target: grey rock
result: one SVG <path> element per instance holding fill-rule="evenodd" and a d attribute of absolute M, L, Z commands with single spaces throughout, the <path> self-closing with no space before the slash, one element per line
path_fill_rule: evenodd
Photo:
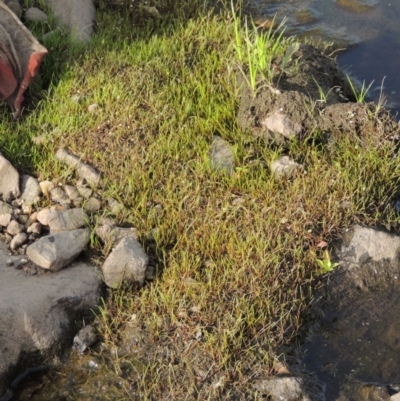
<path fill-rule="evenodd" d="M 17 219 L 19 223 L 25 226 L 27 223 L 29 219 L 29 216 L 26 214 L 21 214 L 17 216 Z"/>
<path fill-rule="evenodd" d="M 115 199 L 113 198 L 108 198 L 107 201 L 109 207 L 111 211 L 114 215 L 118 215 L 119 213 L 123 212 L 124 208 L 124 206 Z"/>
<path fill-rule="evenodd" d="M 54 274 L 29 276 L 22 270 L 11 269 L 4 264 L 8 257 L 5 244 L 0 243 L 0 383 L 0 392 L 2 396 L 11 379 L 29 368 L 43 364 L 47 360 L 52 360 L 54 356 L 71 344 L 76 331 L 76 324 L 87 318 L 91 318 L 100 298 L 100 281 L 95 267 L 81 263 L 75 264 L 69 268 Z"/>
<path fill-rule="evenodd" d="M 7 233 L 14 236 L 24 231 L 25 230 L 25 226 L 21 224 L 14 220 L 11 220 L 7 227 Z"/>
<path fill-rule="evenodd" d="M 391 398 L 387 389 L 386 385 L 381 385 L 365 383 L 352 383 L 350 384 L 346 384 L 341 387 L 339 396 L 338 401 L 390 401 Z"/>
<path fill-rule="evenodd" d="M 22 8 L 19 2 L 17 1 L 11 1 L 7 3 L 7 7 L 19 18 L 21 18 L 22 14 Z"/>
<path fill-rule="evenodd" d="M 0 192 L 5 202 L 10 202 L 14 199 L 19 197 L 20 193 L 19 184 L 19 175 L 15 168 L 11 164 L 0 152 Z"/>
<path fill-rule="evenodd" d="M 27 21 L 34 22 L 44 22 L 48 20 L 48 17 L 43 11 L 36 7 L 29 7 L 25 12 L 25 18 Z"/>
<path fill-rule="evenodd" d="M 83 250 L 89 242 L 90 238 L 90 229 L 76 229 L 78 230 L 64 231 L 42 237 L 36 242 L 30 245 L 27 249 L 27 255 L 32 262 L 41 267 L 53 271 L 58 271 L 60 270 L 74 260 Z"/>
<path fill-rule="evenodd" d="M 0 226 L 5 227 L 7 227 L 11 221 L 12 220 L 12 216 L 11 213 L 7 213 L 5 214 L 1 214 L 0 217 Z"/>
<path fill-rule="evenodd" d="M 66 164 L 70 167 L 76 170 L 77 174 L 83 179 L 90 185 L 96 187 L 101 185 L 101 179 L 100 175 L 97 170 L 87 164 L 82 162 L 78 157 L 72 154 L 65 149 L 60 147 L 56 154 L 56 158 L 60 161 Z"/>
<path fill-rule="evenodd" d="M 145 278 L 145 274 L 149 259 L 138 241 L 130 236 L 122 239 L 105 261 L 102 267 L 103 274 L 105 283 L 112 288 L 116 288 L 124 282 L 131 283 L 138 283 L 143 286 Z"/>
<path fill-rule="evenodd" d="M 91 346 L 95 344 L 97 340 L 97 337 L 95 329 L 90 324 L 79 331 L 77 335 L 74 337 L 73 342 L 73 346 L 78 349 L 78 351 L 82 354 L 87 349 Z"/>
<path fill-rule="evenodd" d="M 223 139 L 215 134 L 210 150 L 210 158 L 211 166 L 214 170 L 226 172 L 229 176 L 234 172 L 235 166 L 235 160 L 233 152 L 231 146 Z"/>
<path fill-rule="evenodd" d="M 82 201 L 82 197 L 76 187 L 75 187 L 71 185 L 65 185 L 64 188 L 65 192 L 71 201 L 75 202 L 79 201 L 80 202 Z"/>
<path fill-rule="evenodd" d="M 66 2 L 58 0 L 46 0 L 46 4 L 51 8 L 56 18 L 60 25 L 66 27 L 70 33 L 72 40 L 87 43 L 90 39 L 93 32 L 93 26 L 95 19 L 95 8 L 92 0 L 70 0 Z"/>
<path fill-rule="evenodd" d="M 304 384 L 302 378 L 298 377 L 278 377 L 270 377 L 259 381 L 254 384 L 254 388 L 259 392 L 259 396 L 267 397 L 268 400 L 273 401 L 311 401 L 308 395 L 303 392 Z"/>
<path fill-rule="evenodd" d="M 69 209 L 62 211 L 57 211 L 49 209 L 44 209 L 37 214 L 37 219 L 41 224 L 49 226 L 51 233 L 63 231 L 77 229 L 86 226 L 89 218 L 88 216 L 82 208 L 76 208 L 74 209 Z"/>
<path fill-rule="evenodd" d="M 276 160 L 271 163 L 271 169 L 274 174 L 275 178 L 291 178 L 294 174 L 297 171 L 302 170 L 303 166 L 297 163 L 291 159 L 287 156 L 284 156 Z"/>
<path fill-rule="evenodd" d="M 91 188 L 83 186 L 78 186 L 77 189 L 79 193 L 84 199 L 88 199 L 92 196 L 93 192 L 93 190 Z"/>
<path fill-rule="evenodd" d="M 136 229 L 132 228 L 124 228 L 109 224 L 105 224 L 100 226 L 95 229 L 95 234 L 99 236 L 103 244 L 113 247 L 119 243 L 122 239 L 129 236 L 137 240 L 138 238 Z"/>
<path fill-rule="evenodd" d="M 35 178 L 28 175 L 23 175 L 21 178 L 21 194 L 20 198 L 24 201 L 25 204 L 29 204 L 31 205 L 37 203 L 40 199 L 42 192 L 38 182 Z"/>
<path fill-rule="evenodd" d="M 62 204 L 70 204 L 71 202 L 69 198 L 62 188 L 58 186 L 51 190 L 50 195 L 51 199 L 55 202 Z"/>
<path fill-rule="evenodd" d="M 38 222 L 34 222 L 27 228 L 27 233 L 29 234 L 31 233 L 35 234 L 40 235 L 42 230 L 42 225 Z"/>
<path fill-rule="evenodd" d="M 279 134 L 287 138 L 297 137 L 302 133 L 302 128 L 300 124 L 292 122 L 288 116 L 283 113 L 279 111 L 275 111 L 267 116 L 261 123 L 266 129 L 276 134 Z"/>
<path fill-rule="evenodd" d="M 92 197 L 87 200 L 87 201 L 84 205 L 85 210 L 89 212 L 90 213 L 94 213 L 98 212 L 101 208 L 101 202 L 98 198 Z"/>
<path fill-rule="evenodd" d="M 356 225 L 353 230 L 349 231 L 341 248 L 338 253 L 338 256 L 341 268 L 332 276 L 332 288 L 339 292 L 348 290 L 353 287 L 366 291 L 372 288 L 383 288 L 398 281 L 400 277 L 400 260 L 398 256 L 400 253 L 400 237 L 392 234 L 381 231 Z"/>
<path fill-rule="evenodd" d="M 55 187 L 54 183 L 48 180 L 47 180 L 40 182 L 39 185 L 43 194 L 47 197 L 50 197 L 51 192 Z"/>
<path fill-rule="evenodd" d="M 28 236 L 26 233 L 22 232 L 14 236 L 10 243 L 10 249 L 14 251 L 15 250 L 19 248 L 23 245 L 28 241 Z"/>

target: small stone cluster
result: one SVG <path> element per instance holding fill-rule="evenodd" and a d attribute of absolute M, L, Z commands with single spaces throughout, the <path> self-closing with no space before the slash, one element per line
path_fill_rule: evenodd
<path fill-rule="evenodd" d="M 60 149 L 55 156 L 74 170 L 80 178 L 76 186 L 68 185 L 55 185 L 50 181 L 38 182 L 35 178 L 28 175 L 19 176 L 18 172 L 4 156 L 0 154 L 0 233 L 10 249 L 12 257 L 7 261 L 8 265 L 25 271 L 31 275 L 47 271 L 56 272 L 69 265 L 89 245 L 92 234 L 88 224 L 102 207 L 104 202 L 99 193 L 95 193 L 93 189 L 100 188 L 102 184 L 100 174 L 94 169 L 64 149 Z M 145 278 L 150 278 L 149 258 L 138 241 L 136 231 L 131 228 L 118 227 L 112 218 L 98 218 L 94 232 L 108 249 L 114 248 L 102 266 L 103 279 L 109 287 L 116 288 L 124 282 L 143 285 Z M 109 211 L 113 214 L 119 214 L 125 207 L 114 199 L 106 199 Z M 44 197 L 51 201 L 51 206 L 42 208 L 37 205 Z"/>

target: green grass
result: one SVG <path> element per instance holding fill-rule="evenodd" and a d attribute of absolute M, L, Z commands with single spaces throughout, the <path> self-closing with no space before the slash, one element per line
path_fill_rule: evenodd
<path fill-rule="evenodd" d="M 284 149 L 273 149 L 239 129 L 236 120 L 239 89 L 237 85 L 237 38 L 242 36 L 245 41 L 251 36 L 228 12 L 217 15 L 202 12 L 160 20 L 125 18 L 104 9 L 99 15 L 98 31 L 87 48 L 72 47 L 66 42 L 55 42 L 42 68 L 42 89 L 18 122 L 12 120 L 6 107 L 2 107 L 0 123 L 0 150 L 22 170 L 36 174 L 39 178 L 73 182 L 76 178 L 53 158 L 59 146 L 65 146 L 104 173 L 106 185 L 104 197 L 112 196 L 125 204 L 129 213 L 123 218 L 138 229 L 142 243 L 158 270 L 157 279 L 140 290 L 123 288 L 110 292 L 98 315 L 98 325 L 107 344 L 124 342 L 126 328 L 135 325 L 145 333 L 145 352 L 105 354 L 113 388 L 109 399 L 147 399 L 230 399 L 235 394 L 253 394 L 250 380 L 272 371 L 277 348 L 295 338 L 305 320 L 313 289 L 320 272 L 317 261 L 325 256 L 317 246 L 323 240 L 331 246 L 345 228 L 354 222 L 398 228 L 399 219 L 389 204 L 399 185 L 400 163 L 390 144 L 346 133 L 337 135 L 329 147 L 319 144 L 317 131 L 309 134 L 306 142 L 293 141 L 285 153 L 305 166 L 306 173 L 299 173 L 290 181 L 276 180 L 265 166 L 282 154 Z M 236 147 L 238 167 L 231 178 L 212 171 L 208 159 L 209 146 L 216 133 Z M 86 399 L 90 390 L 83 380 L 81 392 L 73 399 Z M 44 146 L 33 145 L 32 137 L 44 136 Z M 97 112 L 88 113 L 87 106 L 98 102 Z M 154 228 L 158 231 L 151 241 L 147 238 Z M 286 47 L 278 51 L 284 56 Z"/>

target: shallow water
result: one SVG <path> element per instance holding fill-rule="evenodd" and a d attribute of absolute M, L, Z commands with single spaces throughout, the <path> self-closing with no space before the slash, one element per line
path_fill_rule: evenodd
<path fill-rule="evenodd" d="M 366 294 L 357 299 L 344 300 L 338 309 L 336 305 L 325 309 L 325 317 L 321 319 L 319 327 L 315 330 L 310 340 L 303 345 L 302 349 L 304 353 L 303 363 L 308 370 L 314 372 L 320 380 L 326 384 L 326 401 L 335 401 L 339 395 L 340 387 L 347 383 L 363 382 L 398 385 L 400 381 L 399 365 L 400 353 L 400 290 L 397 286 L 382 292 L 378 292 Z"/>
<path fill-rule="evenodd" d="M 321 40 L 334 42 L 336 48 L 347 49 L 336 53 L 339 65 L 360 83 L 365 82 L 367 86 L 373 81 L 368 100 L 379 101 L 382 86 L 387 102 L 387 107 L 400 115 L 400 25 L 398 21 L 400 17 L 400 2 L 396 0 L 251 0 L 252 14 L 256 17 L 271 17 L 276 13 L 280 19 L 286 16 L 288 18 L 287 29 L 289 33 L 307 37 L 316 42 Z"/>

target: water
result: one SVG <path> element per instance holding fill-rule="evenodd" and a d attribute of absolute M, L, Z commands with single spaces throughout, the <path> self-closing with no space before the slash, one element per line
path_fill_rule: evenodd
<path fill-rule="evenodd" d="M 400 25 L 398 21 L 400 17 L 400 2 L 396 0 L 251 0 L 253 14 L 257 17 L 272 17 L 276 12 L 279 18 L 288 17 L 287 25 L 289 33 L 309 38 L 317 42 L 321 40 L 334 42 L 336 49 L 346 49 L 335 53 L 340 67 L 360 83 L 365 82 L 367 86 L 373 81 L 368 100 L 378 102 L 381 95 L 382 89 L 387 101 L 386 105 L 395 113 L 400 113 Z"/>
<path fill-rule="evenodd" d="M 337 399 L 341 385 L 345 383 L 363 382 L 378 383 L 388 385 L 400 382 L 399 366 L 400 348 L 399 350 L 400 338 L 399 326 L 400 320 L 400 297 L 399 286 L 385 291 L 366 294 L 357 299 L 343 300 L 340 306 L 336 305 L 324 309 L 325 315 L 310 340 L 303 345 L 302 349 L 304 353 L 303 363 L 309 371 L 315 372 L 319 379 L 326 384 L 326 401 L 333 401 Z"/>

